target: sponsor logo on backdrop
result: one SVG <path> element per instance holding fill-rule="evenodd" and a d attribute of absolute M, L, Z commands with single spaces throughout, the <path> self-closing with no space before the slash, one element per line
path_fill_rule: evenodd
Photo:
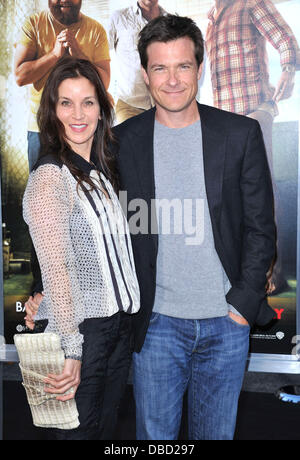
<path fill-rule="evenodd" d="M 284 339 L 285 335 L 285 333 L 281 331 L 279 331 L 273 334 L 258 334 L 260 333 L 255 334 L 251 334 L 251 338 L 253 339 L 264 340 L 278 340 L 280 341 Z"/>

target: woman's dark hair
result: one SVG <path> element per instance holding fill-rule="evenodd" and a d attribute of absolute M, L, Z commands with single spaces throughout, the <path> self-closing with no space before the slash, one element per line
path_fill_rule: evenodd
<path fill-rule="evenodd" d="M 174 15 L 166 15 L 164 16 L 159 16 L 148 23 L 142 30 L 139 35 L 138 49 L 142 67 L 147 71 L 148 58 L 147 49 L 150 44 L 154 42 L 162 42 L 164 43 L 186 37 L 191 39 L 195 46 L 195 57 L 199 68 L 203 61 L 204 51 L 204 43 L 202 33 L 196 24 L 191 18 Z"/>
<path fill-rule="evenodd" d="M 116 191 L 118 187 L 118 178 L 115 157 L 109 150 L 109 144 L 114 141 L 112 132 L 113 110 L 111 102 L 97 70 L 94 64 L 87 60 L 73 58 L 70 56 L 60 59 L 51 72 L 48 78 L 43 91 L 37 117 L 38 125 L 40 130 L 41 146 L 40 157 L 50 153 L 56 155 L 63 163 L 67 165 L 79 184 L 83 181 L 87 182 L 92 188 L 96 187 L 88 175 L 74 165 L 70 159 L 70 153 L 71 149 L 66 139 L 64 127 L 56 115 L 56 108 L 58 100 L 58 89 L 61 83 L 66 79 L 84 77 L 89 80 L 95 89 L 100 109 L 101 120 L 99 120 L 94 136 L 92 147 L 93 160 L 110 181 Z"/>

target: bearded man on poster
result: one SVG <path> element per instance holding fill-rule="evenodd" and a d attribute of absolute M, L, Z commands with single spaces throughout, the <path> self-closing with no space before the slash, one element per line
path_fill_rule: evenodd
<path fill-rule="evenodd" d="M 88 59 L 96 65 L 105 87 L 108 88 L 110 81 L 110 60 L 107 36 L 103 26 L 93 19 L 81 13 L 82 0 L 48 0 L 49 9 L 32 15 L 24 23 L 16 49 L 14 69 L 16 81 L 19 86 L 32 84 L 30 100 L 30 116 L 28 130 L 28 152 L 29 170 L 31 171 L 38 157 L 40 145 L 38 128 L 36 118 L 41 96 L 45 83 L 52 68 L 65 54 L 69 54 L 77 58 Z"/>

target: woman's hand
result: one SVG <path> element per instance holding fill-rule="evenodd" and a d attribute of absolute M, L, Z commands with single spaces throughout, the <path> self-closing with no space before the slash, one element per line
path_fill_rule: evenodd
<path fill-rule="evenodd" d="M 74 390 L 70 394 L 62 396 L 57 396 L 56 399 L 62 401 L 66 401 L 74 398 L 78 387 L 80 383 L 81 365 L 81 361 L 70 359 L 66 359 L 64 368 L 62 374 L 58 375 L 50 374 L 47 377 L 44 381 L 47 385 L 50 385 L 50 387 L 46 386 L 45 391 L 46 393 L 55 394 L 63 394 L 72 388 Z"/>
<path fill-rule="evenodd" d="M 34 318 L 38 311 L 39 306 L 43 298 L 43 294 L 41 293 L 36 293 L 33 298 L 31 295 L 25 304 L 26 315 L 24 319 L 25 319 L 25 323 L 28 328 L 32 330 L 34 329 Z"/>

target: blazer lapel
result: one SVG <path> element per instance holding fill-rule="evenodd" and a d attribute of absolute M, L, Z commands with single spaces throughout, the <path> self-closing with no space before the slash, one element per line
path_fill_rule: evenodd
<path fill-rule="evenodd" d="M 135 129 L 132 133 L 132 139 L 134 163 L 137 169 L 139 183 L 143 198 L 147 200 L 147 201 L 155 198 L 154 166 L 153 140 L 155 115 L 155 109 L 145 112 L 144 116 L 138 120 L 140 122 L 135 125 Z"/>
<path fill-rule="evenodd" d="M 206 190 L 209 208 L 213 227 L 219 223 L 222 199 L 223 178 L 226 152 L 226 135 L 215 126 L 213 114 L 205 106 L 198 104 L 201 121 L 203 142 L 203 152 L 204 170 Z"/>
<path fill-rule="evenodd" d="M 139 123 L 136 123 L 135 130 L 132 134 L 133 155 L 133 159 L 136 169 L 142 198 L 146 201 L 148 208 L 148 214 L 149 220 L 148 224 L 149 232 L 151 233 L 155 247 L 156 253 L 158 248 L 158 239 L 155 207 L 151 204 L 155 197 L 154 159 L 153 140 L 154 133 L 155 113 L 156 109 L 154 108 L 146 112 L 145 112 L 143 116 L 138 118 Z"/>

